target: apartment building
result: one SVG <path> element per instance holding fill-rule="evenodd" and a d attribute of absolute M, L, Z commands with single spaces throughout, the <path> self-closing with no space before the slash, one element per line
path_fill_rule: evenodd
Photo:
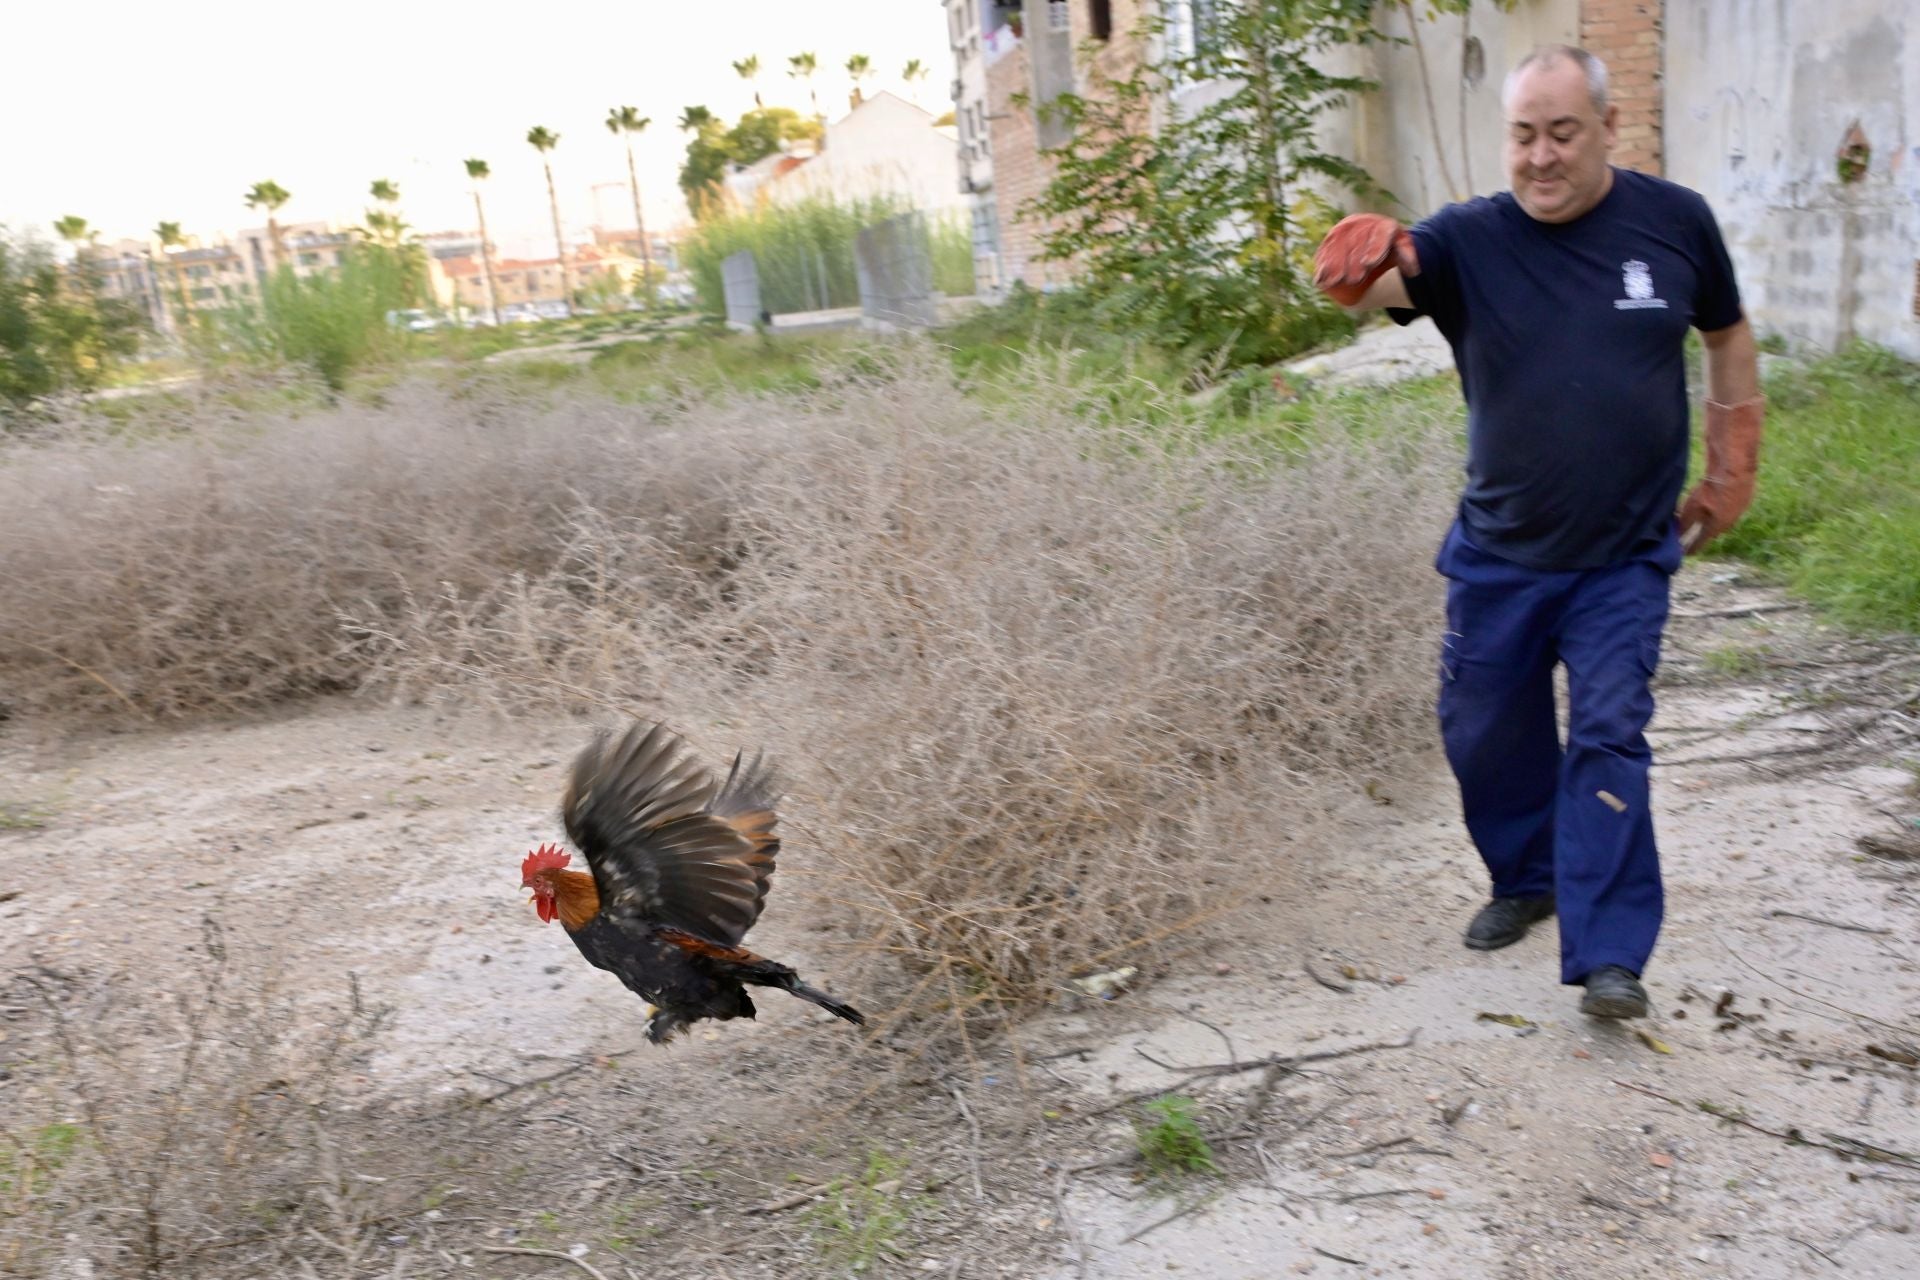
<path fill-rule="evenodd" d="M 984 297 L 996 297 L 1006 282 L 1002 267 L 1000 236 L 1001 214 L 995 195 L 988 69 L 1018 47 L 1023 15 L 1018 0 L 944 0 L 955 70 L 951 88 L 957 143 L 958 187 L 965 197 L 971 234 L 977 294 Z"/>
<path fill-rule="evenodd" d="M 534 259 L 494 258 L 492 268 L 499 309 L 506 315 L 556 312 L 567 302 L 559 258 Z M 429 279 L 438 305 L 445 310 L 463 309 L 486 314 L 488 302 L 484 264 L 477 252 L 463 256 L 433 257 L 429 263 Z M 612 248 L 583 244 L 570 249 L 569 258 L 576 291 L 587 291 L 606 279 L 611 282 L 603 286 L 630 296 L 644 277 L 642 259 Z"/>

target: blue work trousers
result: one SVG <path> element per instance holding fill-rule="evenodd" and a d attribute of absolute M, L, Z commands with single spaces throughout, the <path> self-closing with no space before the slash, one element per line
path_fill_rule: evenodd
<path fill-rule="evenodd" d="M 1619 564 L 1591 570 L 1540 571 L 1497 557 L 1472 544 L 1456 521 L 1437 556 L 1436 567 L 1447 579 L 1448 630 L 1443 647 L 1438 711 L 1446 753 L 1460 786 L 1465 823 L 1487 867 L 1495 897 L 1557 895 L 1563 983 L 1577 984 L 1599 966 L 1612 964 L 1643 973 L 1662 922 L 1663 894 L 1649 795 L 1650 750 L 1643 734 L 1654 710 L 1650 686 L 1668 613 L 1670 578 L 1682 559 L 1674 530 L 1656 549 Z M 1557 723 L 1552 673 L 1557 662 L 1567 666 L 1570 706 L 1564 746 Z"/>

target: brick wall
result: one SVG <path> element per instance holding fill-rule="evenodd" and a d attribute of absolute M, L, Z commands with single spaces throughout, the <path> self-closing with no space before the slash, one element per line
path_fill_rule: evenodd
<path fill-rule="evenodd" d="M 1035 261 L 1039 246 L 1038 226 L 1016 215 L 1021 206 L 1039 194 L 1051 178 L 1051 166 L 1038 154 L 1039 137 L 1032 105 L 1014 105 L 1013 96 L 1033 94 L 1032 71 L 1025 45 L 988 68 L 989 137 L 993 155 L 995 200 L 998 218 L 1003 275 L 1007 281 L 1022 280 L 1036 289 L 1050 282 L 1063 283 L 1071 277 L 1070 263 Z M 1112 37 L 1096 54 L 1095 63 L 1103 75 L 1125 76 L 1142 52 L 1134 36 L 1143 12 L 1142 0 L 1110 0 Z M 1075 91 L 1086 93 L 1090 80 L 1078 52 L 1091 37 L 1092 0 L 1071 0 L 1071 37 L 1075 50 Z M 1027 5 L 1029 24 L 1045 19 L 1045 4 Z"/>
<path fill-rule="evenodd" d="M 1606 62 L 1610 74 L 1611 96 L 1619 111 L 1618 139 L 1612 158 L 1617 165 L 1656 175 L 1663 174 L 1663 52 L 1664 0 L 1581 0 L 1579 44 Z"/>
<path fill-rule="evenodd" d="M 988 125 L 994 177 L 993 194 L 996 208 L 1003 279 L 1008 283 L 1019 280 L 1038 288 L 1050 273 L 1057 273 L 1057 265 L 1032 261 L 1039 247 L 1036 226 L 1018 216 L 1019 208 L 1041 191 L 1050 177 L 1049 166 L 1039 154 L 1036 122 L 1031 107 L 1013 104 L 1014 95 L 1031 93 L 1030 63 L 1024 46 L 1004 56 L 987 70 Z"/>

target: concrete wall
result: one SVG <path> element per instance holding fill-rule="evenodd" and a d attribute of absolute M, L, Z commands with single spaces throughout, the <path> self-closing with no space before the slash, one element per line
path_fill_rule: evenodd
<path fill-rule="evenodd" d="M 1734 256 L 1750 314 L 1760 328 L 1826 350 L 1858 336 L 1920 360 L 1920 322 L 1914 317 L 1920 278 L 1920 3 L 1883 0 L 1668 0 L 1666 19 L 1667 172 L 1669 177 L 1703 192 L 1715 209 Z M 1865 177 L 1855 184 L 1840 181 L 1836 155 L 1856 119 L 1872 151 Z"/>
<path fill-rule="evenodd" d="M 1523 0 L 1510 15 L 1486 5 L 1476 6 L 1464 19 L 1448 16 L 1417 22 L 1417 45 L 1404 8 L 1380 6 L 1375 21 L 1388 34 L 1406 40 L 1348 54 L 1350 70 L 1378 81 L 1382 87 L 1327 123 L 1326 141 L 1335 153 L 1352 155 L 1398 198 L 1400 215 L 1421 218 L 1453 200 L 1508 189 L 1502 159 L 1504 124 L 1499 97 L 1507 70 L 1541 43 L 1576 43 L 1580 32 L 1581 0 Z M 1477 42 L 1477 56 L 1469 55 L 1469 41 Z M 1429 86 L 1434 110 L 1427 109 Z"/>
<path fill-rule="evenodd" d="M 888 92 L 880 90 L 827 128 L 821 153 L 762 187 L 775 200 L 790 201 L 810 195 L 831 196 L 842 201 L 894 195 L 937 219 L 966 216 L 967 202 L 957 183 L 955 169 L 956 137 L 951 127 L 934 127 L 930 113 Z"/>

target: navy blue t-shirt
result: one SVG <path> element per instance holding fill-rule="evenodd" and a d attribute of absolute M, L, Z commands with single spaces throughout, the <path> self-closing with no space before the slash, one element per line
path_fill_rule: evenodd
<path fill-rule="evenodd" d="M 1493 554 L 1541 570 L 1585 569 L 1618 563 L 1658 544 L 1668 533 L 1687 465 L 1689 420 L 1683 346 L 1688 325 L 1712 332 L 1740 321 L 1742 312 L 1733 270 L 1715 220 L 1702 197 L 1687 188 L 1628 170 L 1614 170 L 1612 189 L 1592 211 L 1567 224 L 1535 221 L 1508 193 L 1447 206 L 1412 229 L 1422 271 L 1404 282 L 1415 309 L 1389 311 L 1399 324 L 1428 314 L 1452 346 L 1469 412 L 1467 479 L 1459 514 L 1470 541 Z"/>

